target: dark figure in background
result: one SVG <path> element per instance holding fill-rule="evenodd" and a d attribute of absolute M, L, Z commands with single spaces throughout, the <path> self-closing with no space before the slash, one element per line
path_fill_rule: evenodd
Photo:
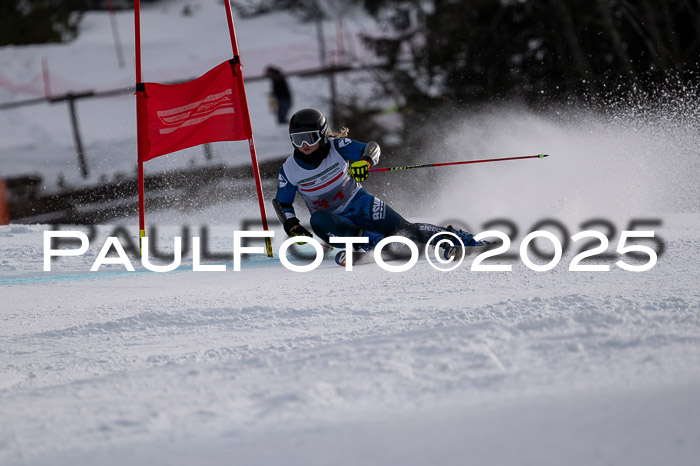
<path fill-rule="evenodd" d="M 270 93 L 271 106 L 277 115 L 277 122 L 280 124 L 286 124 L 288 120 L 287 116 L 292 104 L 291 92 L 284 76 L 280 69 L 270 66 L 268 66 L 265 71 L 266 76 L 271 80 L 271 95 Z"/>

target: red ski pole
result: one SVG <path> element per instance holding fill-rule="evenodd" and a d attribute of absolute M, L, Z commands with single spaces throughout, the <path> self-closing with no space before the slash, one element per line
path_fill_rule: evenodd
<path fill-rule="evenodd" d="M 527 159 L 548 157 L 548 154 L 539 154 L 537 155 L 533 155 L 512 157 L 502 158 L 488 159 L 464 161 L 456 162 L 436 163 L 417 165 L 412 165 L 395 167 L 377 168 L 370 169 L 370 172 L 392 171 L 419 168 L 436 167 L 453 165 L 470 164 L 492 162 Z"/>

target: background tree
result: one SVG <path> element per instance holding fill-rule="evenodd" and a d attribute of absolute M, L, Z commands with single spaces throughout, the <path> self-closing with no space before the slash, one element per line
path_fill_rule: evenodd
<path fill-rule="evenodd" d="M 524 0 L 474 0 L 459 2 L 444 0 L 356 0 L 382 24 L 383 35 L 365 37 L 365 41 L 386 64 L 394 82 L 399 85 L 408 107 L 431 103 L 449 102 L 456 105 L 484 102 L 505 97 L 520 97 L 530 102 L 596 94 L 604 87 L 616 88 L 625 83 L 650 86 L 662 81 L 671 73 L 697 71 L 700 52 L 700 2 L 691 0 Z"/>
<path fill-rule="evenodd" d="M 88 5 L 85 0 L 1 0 L 0 5 L 0 46 L 9 45 L 21 45 L 38 43 L 59 42 L 71 40 L 77 36 L 77 29 L 84 12 Z"/>
<path fill-rule="evenodd" d="M 364 36 L 364 41 L 385 65 L 382 80 L 389 82 L 404 119 L 404 145 L 415 153 L 420 153 L 435 114 L 443 115 L 493 102 L 516 100 L 541 108 L 549 103 L 580 99 L 593 103 L 606 101 L 609 96 L 624 94 L 632 90 L 651 92 L 670 79 L 695 79 L 693 73 L 699 71 L 700 43 L 700 2 L 695 0 L 468 0 L 457 2 L 450 0 L 354 0 L 379 22 L 381 33 Z"/>

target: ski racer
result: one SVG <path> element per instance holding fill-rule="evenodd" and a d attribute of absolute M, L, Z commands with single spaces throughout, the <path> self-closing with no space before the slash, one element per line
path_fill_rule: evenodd
<path fill-rule="evenodd" d="M 379 163 L 380 149 L 376 142 L 361 142 L 347 138 L 348 132 L 346 127 L 340 132 L 330 132 L 326 118 L 318 109 L 306 108 L 295 113 L 290 119 L 289 133 L 294 152 L 283 164 L 279 172 L 277 193 L 273 204 L 287 236 L 313 236 L 300 222 L 296 215 L 293 203 L 297 194 L 301 196 L 311 213 L 310 224 L 314 233 L 328 244 L 330 237 L 367 237 L 368 243 L 353 245 L 357 250 L 370 251 L 383 238 L 395 235 L 404 236 L 418 244 L 425 244 L 437 233 L 445 231 L 456 234 L 466 247 L 490 245 L 488 241 L 475 241 L 472 234 L 449 227 L 441 227 L 430 224 L 409 222 L 384 202 L 364 189 L 360 183 L 368 177 L 371 168 Z M 454 255 L 456 248 L 446 246 L 440 251 L 445 259 Z M 336 257 L 336 262 L 345 266 L 345 251 L 340 251 Z"/>

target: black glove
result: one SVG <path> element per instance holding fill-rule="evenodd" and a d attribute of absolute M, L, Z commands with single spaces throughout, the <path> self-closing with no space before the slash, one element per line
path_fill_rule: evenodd
<path fill-rule="evenodd" d="M 283 225 L 284 230 L 289 237 L 302 236 L 312 237 L 313 235 L 305 228 L 300 224 L 300 219 L 293 217 L 286 220 Z"/>

